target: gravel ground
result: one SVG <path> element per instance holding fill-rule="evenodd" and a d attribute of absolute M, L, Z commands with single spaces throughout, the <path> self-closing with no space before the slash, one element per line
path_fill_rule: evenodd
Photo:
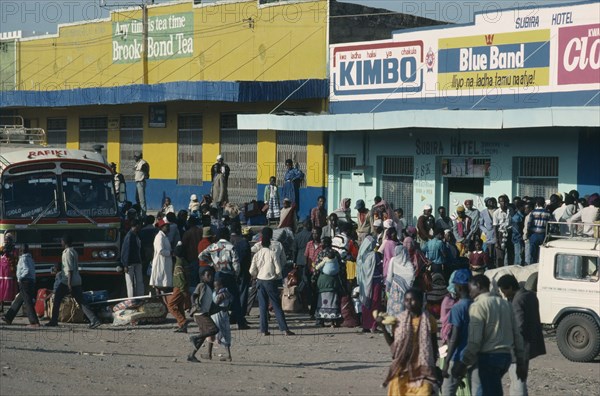
<path fill-rule="evenodd" d="M 65 325 L 50 329 L 26 329 L 26 318 L 17 318 L 12 326 L 0 326 L 0 395 L 60 394 L 87 395 L 110 394 L 147 395 L 209 393 L 233 395 L 237 394 L 260 395 L 383 395 L 387 392 L 380 386 L 390 362 L 390 354 L 381 334 L 364 334 L 358 329 L 315 328 L 303 315 L 288 315 L 289 327 L 298 334 L 287 338 L 272 328 L 270 337 L 262 337 L 258 331 L 258 318 L 255 310 L 250 318 L 252 329 L 243 331 L 233 330 L 232 362 L 221 362 L 218 355 L 226 351 L 216 347 L 213 360 L 190 364 L 185 359 L 191 345 L 186 334 L 173 334 L 174 321 L 161 325 L 118 328 L 107 325 L 95 330 L 88 330 L 86 325 Z M 600 361 L 586 364 L 572 363 L 561 356 L 553 339 L 550 335 L 547 339 L 548 354 L 531 362 L 529 386 L 531 395 L 557 396 L 570 395 L 600 395 Z M 191 326 L 190 335 L 197 330 Z"/>

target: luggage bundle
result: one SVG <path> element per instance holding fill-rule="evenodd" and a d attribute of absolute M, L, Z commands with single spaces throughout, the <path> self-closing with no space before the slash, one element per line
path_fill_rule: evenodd
<path fill-rule="evenodd" d="M 128 300 L 115 305 L 113 309 L 113 326 L 121 326 L 149 324 L 156 324 L 163 323 L 165 320 L 168 312 L 166 306 L 159 300 L 152 300 L 143 302 Z"/>

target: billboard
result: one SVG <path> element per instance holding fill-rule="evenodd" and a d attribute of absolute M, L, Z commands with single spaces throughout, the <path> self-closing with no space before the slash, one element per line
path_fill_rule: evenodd
<path fill-rule="evenodd" d="M 330 45 L 330 100 L 332 113 L 444 108 L 465 109 L 494 109 L 559 106 L 600 106 L 600 97 L 596 94 L 600 89 L 600 17 L 598 1 L 563 6 L 544 6 L 515 9 L 496 10 L 475 15 L 473 23 L 465 25 L 451 25 L 396 31 L 391 40 Z M 387 73 L 393 73 L 394 79 L 385 79 Z"/>

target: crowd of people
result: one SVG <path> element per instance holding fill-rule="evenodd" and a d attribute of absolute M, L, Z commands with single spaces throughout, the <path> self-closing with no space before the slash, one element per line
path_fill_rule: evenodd
<path fill-rule="evenodd" d="M 600 196 L 596 193 L 583 200 L 576 191 L 543 198 L 486 198 L 484 209 L 475 208 L 472 199 L 449 211 L 440 206 L 434 218 L 432 205 L 425 205 L 414 226 L 404 217 L 404 212 L 377 196 L 369 209 L 364 200 L 357 200 L 353 210 L 351 199 L 343 198 L 337 209 L 327 213 L 325 197 L 319 196 L 308 217 L 298 224 L 296 216 L 299 199 L 297 185 L 302 173 L 289 161 L 282 195 L 273 177 L 264 192 L 266 213 L 277 222 L 256 232 L 242 224 L 237 206 L 227 204 L 226 186 L 228 170 L 220 157 L 212 175 L 220 180 L 212 187 L 220 199 L 205 194 L 201 199 L 192 194 L 187 210 L 176 211 L 168 197 L 156 215 L 148 215 L 141 202 L 124 206 L 121 258 L 129 298 L 143 295 L 149 289 L 163 301 L 177 322 L 176 332 L 187 333 L 190 321 L 198 323 L 198 333 L 189 337 L 193 347 L 187 359 L 197 363 L 197 351 L 209 339 L 207 359 L 211 359 L 213 341 L 227 348 L 227 360 L 231 360 L 231 323 L 241 330 L 250 328 L 246 318 L 257 299 L 259 308 L 259 332 L 269 337 L 269 318 L 273 312 L 279 331 L 288 336 L 294 335 L 287 323 L 280 289 L 292 290 L 300 311 L 318 326 L 362 327 L 363 332 L 382 333 L 392 350 L 392 364 L 384 382 L 390 394 L 429 394 L 439 387 L 444 395 L 454 395 L 465 377 L 472 393 L 502 394 L 501 376 L 509 372 L 513 394 L 525 394 L 528 360 L 545 353 L 535 293 L 522 289 L 512 275 L 503 276 L 497 283 L 506 299 L 490 294 L 490 281 L 483 273 L 486 269 L 509 265 L 526 265 L 537 262 L 539 247 L 548 231 L 559 234 L 575 233 L 584 236 L 595 236 L 588 224 L 600 220 Z M 53 313 L 60 305 L 61 297 L 70 292 L 81 305 L 93 329 L 101 323 L 81 300 L 81 280 L 77 268 L 77 253 L 72 248 L 69 236 L 63 237 L 63 267 Z M 10 268 L 24 293 L 27 311 L 33 302 L 31 261 L 25 245 L 18 254 L 6 234 L 0 275 L 9 275 Z M 2 276 L 2 300 L 9 300 L 17 285 L 7 283 Z M 438 340 L 447 347 L 446 357 L 438 367 Z M 2 319 L 9 324 L 17 313 L 9 311 Z M 37 318 L 30 315 L 31 326 L 38 326 Z M 57 325 L 54 315 L 47 325 Z"/>

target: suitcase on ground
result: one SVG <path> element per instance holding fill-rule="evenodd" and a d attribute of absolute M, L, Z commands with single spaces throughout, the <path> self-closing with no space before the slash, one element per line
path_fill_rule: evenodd
<path fill-rule="evenodd" d="M 98 291 L 89 291 L 83 292 L 83 296 L 84 304 L 90 304 L 90 303 L 106 301 L 108 300 L 108 291 L 106 290 L 100 290 Z"/>
<path fill-rule="evenodd" d="M 50 289 L 42 288 L 37 291 L 36 301 L 35 304 L 34 309 L 36 313 L 39 318 L 43 318 L 45 316 L 45 312 L 46 302 L 50 297 L 53 293 Z"/>

